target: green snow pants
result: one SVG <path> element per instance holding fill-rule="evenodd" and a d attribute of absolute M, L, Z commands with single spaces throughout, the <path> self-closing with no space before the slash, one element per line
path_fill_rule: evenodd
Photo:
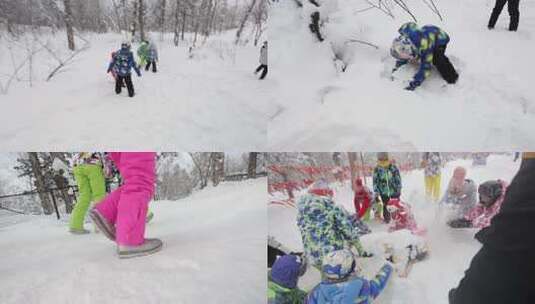
<path fill-rule="evenodd" d="M 102 200 L 106 194 L 105 185 L 105 180 L 102 167 L 100 165 L 88 164 L 82 164 L 74 167 L 73 171 L 75 179 L 77 183 L 79 191 L 79 195 L 73 211 L 71 215 L 70 226 L 71 229 L 83 229 L 84 218 L 90 206 L 91 202 L 96 203 Z"/>

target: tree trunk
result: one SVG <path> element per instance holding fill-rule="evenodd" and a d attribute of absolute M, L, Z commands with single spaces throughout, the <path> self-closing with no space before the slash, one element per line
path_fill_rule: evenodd
<path fill-rule="evenodd" d="M 160 10 L 161 8 L 160 17 L 160 26 L 161 36 L 161 40 L 162 42 L 164 38 L 165 26 L 166 7 L 166 4 L 167 6 L 166 0 L 161 0 L 161 5 Z"/>
<path fill-rule="evenodd" d="M 359 176 L 358 171 L 357 173 L 358 169 L 356 162 L 357 162 L 357 153 L 355 152 L 348 152 L 348 156 L 350 168 L 351 180 L 351 187 L 353 191 L 354 189 L 354 183 L 355 179 Z"/>
<path fill-rule="evenodd" d="M 187 13 L 185 7 L 183 10 L 182 19 L 181 36 L 181 40 L 184 41 L 185 31 L 186 23 Z"/>
<path fill-rule="evenodd" d="M 71 0 L 64 0 L 64 5 L 65 9 L 64 20 L 66 27 L 67 36 L 68 44 L 68 48 L 71 50 L 75 50 L 74 32 L 73 27 L 73 18 L 71 4 Z"/>
<path fill-rule="evenodd" d="M 180 4 L 180 0 L 176 0 L 176 3 L 174 15 L 174 45 L 177 47 L 180 39 L 179 34 L 179 18 Z"/>
<path fill-rule="evenodd" d="M 214 186 L 216 186 L 223 180 L 225 175 L 224 167 L 225 154 L 222 152 L 213 152 L 212 154 L 211 152 L 212 172 L 212 182 Z"/>
<path fill-rule="evenodd" d="M 258 152 L 251 152 L 249 153 L 248 170 L 248 177 L 249 179 L 256 178 L 256 174 L 257 160 Z"/>
<path fill-rule="evenodd" d="M 246 12 L 240 23 L 239 29 L 238 30 L 236 34 L 236 38 L 235 42 L 236 46 L 239 42 L 241 36 L 246 23 L 255 5 L 257 0 L 252 0 L 251 3 Z"/>
<path fill-rule="evenodd" d="M 37 152 L 28 152 L 28 154 L 31 165 L 33 177 L 35 178 L 35 186 L 43 208 L 44 213 L 48 215 L 53 213 L 53 207 L 50 201 L 50 198 L 48 194 L 45 179 L 42 171 L 41 166 Z"/>
<path fill-rule="evenodd" d="M 145 9 L 144 0 L 137 0 L 139 1 L 138 8 L 139 12 L 138 13 L 138 22 L 139 26 L 140 40 L 145 40 L 145 34 L 144 21 Z"/>

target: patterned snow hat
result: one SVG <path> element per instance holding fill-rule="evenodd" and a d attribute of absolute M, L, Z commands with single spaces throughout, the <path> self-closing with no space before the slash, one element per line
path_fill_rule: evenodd
<path fill-rule="evenodd" d="M 308 191 L 309 193 L 321 196 L 327 196 L 332 197 L 334 194 L 333 190 L 330 187 L 328 183 L 325 179 L 321 178 L 309 186 Z"/>
<path fill-rule="evenodd" d="M 284 287 L 289 288 L 296 288 L 298 279 L 302 271 L 302 267 L 303 261 L 299 256 L 295 255 L 285 255 L 278 258 L 274 263 L 271 269 L 271 280 L 277 284 Z"/>
<path fill-rule="evenodd" d="M 404 60 L 402 61 L 411 60 L 417 58 L 417 49 L 408 36 L 400 35 L 399 37 L 395 38 L 392 44 L 390 51 L 391 55 L 398 60 Z"/>
<path fill-rule="evenodd" d="M 388 152 L 378 152 L 377 155 L 377 159 L 380 160 L 387 160 L 389 159 L 389 155 Z"/>
<path fill-rule="evenodd" d="M 480 201 L 483 205 L 487 207 L 492 205 L 502 196 L 503 192 L 503 188 L 502 183 L 498 180 L 491 180 L 485 182 L 479 186 L 478 190 Z"/>
<path fill-rule="evenodd" d="M 351 274 L 355 270 L 356 262 L 353 253 L 349 250 L 344 249 L 331 252 L 324 256 L 323 260 L 322 271 L 326 278 L 336 280 L 345 278 Z"/>

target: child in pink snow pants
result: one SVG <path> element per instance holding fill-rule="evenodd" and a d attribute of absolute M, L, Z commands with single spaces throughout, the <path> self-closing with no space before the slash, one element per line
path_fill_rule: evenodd
<path fill-rule="evenodd" d="M 145 227 L 148 204 L 154 194 L 155 188 L 155 169 L 156 153 L 152 152 L 111 152 L 108 157 L 113 161 L 120 173 L 123 179 L 123 185 L 108 195 L 98 204 L 94 207 L 93 216 L 96 216 L 96 224 L 104 222 L 104 230 L 112 231 L 112 237 L 106 235 L 113 240 L 113 229 L 115 229 L 115 240 L 118 246 L 119 257 L 127 257 L 145 255 L 158 251 L 161 247 L 161 241 L 156 239 L 145 239 Z"/>

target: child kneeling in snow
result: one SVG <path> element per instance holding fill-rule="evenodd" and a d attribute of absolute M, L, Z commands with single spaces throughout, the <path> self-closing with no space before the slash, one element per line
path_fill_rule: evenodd
<path fill-rule="evenodd" d="M 473 208 L 462 218 L 453 220 L 447 223 L 453 228 L 468 228 L 472 227 L 481 229 L 489 226 L 492 219 L 499 211 L 504 198 L 507 187 L 506 182 L 499 180 L 491 180 L 480 185 L 478 189 L 479 197 L 479 204 Z"/>
<path fill-rule="evenodd" d="M 331 303 L 335 304 L 350 303 L 369 303 L 377 297 L 385 287 L 393 269 L 391 265 L 385 264 L 372 280 L 368 280 L 358 275 L 355 258 L 351 251 L 343 249 L 331 252 L 326 255 L 323 260 L 322 273 L 322 282 L 317 285 L 308 295 L 306 301 L 307 304 L 324 304 Z"/>
<path fill-rule="evenodd" d="M 371 206 L 373 199 L 373 194 L 369 188 L 364 185 L 362 180 L 360 177 L 355 180 L 354 189 L 354 204 L 357 217 L 362 220 L 370 220 Z"/>
<path fill-rule="evenodd" d="M 477 203 L 477 184 L 472 180 L 466 178 L 466 169 L 463 167 L 456 167 L 452 177 L 449 182 L 448 187 L 440 203 L 442 205 L 454 209 L 454 218 L 461 218 L 468 214 L 472 208 L 474 208 Z"/>
<path fill-rule="evenodd" d="M 444 80 L 450 84 L 455 84 L 459 76 L 451 62 L 445 54 L 446 48 L 450 40 L 448 34 L 438 27 L 431 25 L 427 25 L 419 29 L 417 23 L 409 22 L 402 25 L 398 31 L 400 35 L 393 41 L 391 49 L 391 54 L 397 61 L 393 73 L 402 66 L 410 62 L 419 62 L 419 69 L 410 83 L 406 90 L 414 90 L 423 83 L 423 81 L 430 75 L 433 64 L 435 66 Z"/>
<path fill-rule="evenodd" d="M 398 198 L 392 198 L 388 203 L 386 208 L 387 208 L 391 216 L 391 223 L 389 228 L 389 232 L 405 229 L 409 230 L 414 234 L 420 235 L 425 233 L 425 229 L 418 227 L 409 205 L 403 202 Z"/>
<path fill-rule="evenodd" d="M 268 290 L 267 295 L 269 304 L 299 304 L 303 303 L 306 296 L 306 292 L 301 290 L 297 287 L 298 279 L 301 276 L 306 272 L 306 263 L 298 255 L 283 255 L 275 261 L 268 276 Z"/>

